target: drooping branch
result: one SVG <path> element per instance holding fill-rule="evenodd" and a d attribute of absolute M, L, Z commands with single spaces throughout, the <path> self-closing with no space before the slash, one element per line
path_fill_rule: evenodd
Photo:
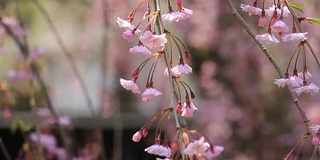
<path fill-rule="evenodd" d="M 255 38 L 256 35 L 247 23 L 239 13 L 234 6 L 231 0 L 227 0 L 227 3 L 230 8 L 231 9 L 234 16 L 235 16 L 242 26 L 247 32 L 259 47 L 263 52 L 265 55 L 269 60 L 274 67 L 278 74 L 281 78 L 285 76 L 281 70 L 280 66 L 275 60 L 270 52 L 260 41 Z M 304 107 L 303 107 L 298 98 L 296 94 L 295 94 L 290 86 L 287 87 L 292 98 L 295 104 L 301 115 L 306 127 L 309 134 L 313 136 L 314 133 L 311 131 L 310 126 L 310 121 L 306 114 Z"/>

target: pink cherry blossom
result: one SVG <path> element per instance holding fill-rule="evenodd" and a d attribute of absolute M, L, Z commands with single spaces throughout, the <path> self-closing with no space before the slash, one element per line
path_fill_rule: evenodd
<path fill-rule="evenodd" d="M 172 22 L 172 21 L 179 22 L 179 21 L 181 17 L 182 16 L 180 12 L 172 11 L 173 12 L 169 12 L 163 15 L 162 16 L 163 21 Z"/>
<path fill-rule="evenodd" d="M 277 8 L 276 11 L 278 16 L 281 16 L 281 13 L 283 9 L 283 14 L 282 16 L 284 17 L 288 17 L 290 13 L 289 9 L 285 6 L 283 7 L 281 7 L 281 9 Z M 271 17 L 272 16 L 273 16 L 275 9 L 275 5 L 271 5 L 273 6 L 268 9 L 265 9 L 266 14 Z"/>
<path fill-rule="evenodd" d="M 187 74 L 192 73 L 192 68 L 182 60 L 179 64 L 175 66 L 171 69 L 174 75 L 176 75 Z"/>
<path fill-rule="evenodd" d="M 13 116 L 12 113 L 11 109 L 9 108 L 5 108 L 1 111 L 3 112 L 1 113 L 3 118 L 11 118 Z"/>
<path fill-rule="evenodd" d="M 259 24 L 257 24 L 261 27 L 267 26 L 268 22 L 268 18 L 267 20 L 266 16 L 262 16 L 262 14 L 259 19 Z"/>
<path fill-rule="evenodd" d="M 42 107 L 37 109 L 37 114 L 38 116 L 49 117 L 51 116 L 51 111 L 46 107 Z"/>
<path fill-rule="evenodd" d="M 147 54 L 151 54 L 151 53 L 143 44 L 139 44 L 135 46 L 131 48 L 130 48 L 129 52 L 134 54 L 135 53 Z"/>
<path fill-rule="evenodd" d="M 298 73 L 298 77 L 301 79 L 305 78 L 307 80 L 311 78 L 312 76 L 312 75 L 308 70 L 306 73 L 300 72 Z M 304 74 L 304 75 L 303 76 L 303 74 Z"/>
<path fill-rule="evenodd" d="M 152 87 L 148 87 L 142 94 L 141 97 L 142 95 L 142 100 L 145 101 L 143 102 L 152 100 L 157 96 L 161 95 L 163 94 L 156 89 Z"/>
<path fill-rule="evenodd" d="M 312 95 L 318 92 L 319 91 L 319 87 L 317 86 L 313 83 L 312 83 L 308 85 L 307 85 L 297 88 L 293 89 L 294 92 L 298 95 L 300 95 L 302 93 L 310 93 Z"/>
<path fill-rule="evenodd" d="M 254 15 L 261 15 L 262 9 L 261 9 L 257 7 L 244 4 L 241 4 L 240 8 L 243 10 L 241 11 L 248 12 L 249 16 Z"/>
<path fill-rule="evenodd" d="M 120 28 L 125 28 L 129 30 L 132 30 L 136 27 L 129 22 L 129 21 L 121 19 L 120 17 L 117 17 L 117 22 Z"/>
<path fill-rule="evenodd" d="M 311 126 L 310 128 L 313 132 L 315 134 L 319 133 L 320 129 L 320 125 L 313 125 L 315 126 Z"/>
<path fill-rule="evenodd" d="M 211 149 L 209 149 L 206 153 L 206 157 L 211 159 L 215 157 L 219 156 L 224 149 L 224 148 L 225 147 L 216 145 Z"/>
<path fill-rule="evenodd" d="M 296 41 L 303 41 L 307 39 L 307 36 L 305 36 L 309 33 L 308 32 L 305 32 L 301 33 L 293 33 L 282 36 L 282 38 L 283 42 Z"/>
<path fill-rule="evenodd" d="M 134 30 L 128 29 L 123 33 L 123 35 L 124 39 L 129 40 L 127 41 L 132 42 L 136 32 L 137 34 L 139 31 L 140 30 L 132 29 Z"/>
<path fill-rule="evenodd" d="M 193 103 L 188 100 L 183 104 L 182 111 L 181 117 L 182 116 L 189 117 L 193 116 L 193 112 L 196 110 L 198 110 L 194 105 Z"/>
<path fill-rule="evenodd" d="M 18 21 L 10 17 L 2 17 L 2 22 L 9 27 L 10 27 L 10 28 L 14 34 L 14 35 L 19 36 L 25 35 L 25 30 L 19 25 Z M 3 26 L 0 26 L 0 35 L 7 35 L 6 30 Z"/>
<path fill-rule="evenodd" d="M 139 131 L 138 131 L 133 135 L 132 140 L 135 142 L 139 142 L 141 140 L 142 136 L 141 132 Z"/>
<path fill-rule="evenodd" d="M 204 155 L 207 150 L 208 150 L 210 146 L 209 143 L 205 142 L 204 141 L 204 137 L 202 137 L 198 140 L 194 140 L 196 141 L 189 143 L 187 147 L 183 152 L 187 155 L 191 157 L 194 155 Z"/>
<path fill-rule="evenodd" d="M 193 13 L 193 10 L 188 9 L 186 8 L 182 8 L 180 12 L 181 12 L 180 17 L 179 21 L 180 20 L 185 20 L 189 18 Z"/>
<path fill-rule="evenodd" d="M 169 147 L 157 144 L 155 144 L 151 146 L 145 149 L 145 150 L 147 153 L 157 155 L 166 157 L 170 157 L 171 153 L 171 149 Z"/>
<path fill-rule="evenodd" d="M 279 40 L 278 40 L 274 37 L 275 36 L 269 33 L 264 33 L 266 34 L 256 35 L 255 39 L 256 38 L 258 40 L 265 42 L 268 44 L 273 43 L 279 43 Z"/>
<path fill-rule="evenodd" d="M 168 69 L 166 66 L 164 73 L 164 76 L 169 76 Z M 176 73 L 178 72 L 174 72 L 172 69 L 174 68 L 171 68 L 171 69 L 173 76 L 177 76 L 176 77 L 181 75 Z"/>
<path fill-rule="evenodd" d="M 289 30 L 289 29 L 285 23 L 281 20 L 276 21 L 271 27 L 270 27 L 272 31 L 280 33 L 288 32 Z"/>
<path fill-rule="evenodd" d="M 290 76 L 289 78 L 285 78 L 275 79 L 274 83 L 278 85 L 278 87 L 284 87 L 288 85 L 288 86 L 293 87 L 299 87 L 302 83 L 303 85 L 303 80 L 300 78 L 296 76 Z"/>
<path fill-rule="evenodd" d="M 30 135 L 30 139 L 35 142 L 38 142 L 38 137 L 40 141 L 40 143 L 41 145 L 50 152 L 52 153 L 56 150 L 57 146 L 57 142 L 55 137 L 53 135 L 49 134 L 42 134 L 38 135 L 37 133 L 31 133 Z"/>
<path fill-rule="evenodd" d="M 33 59 L 38 59 L 42 57 L 43 57 L 43 56 L 45 53 L 43 49 L 41 48 L 37 48 L 35 49 L 30 53 L 30 57 Z"/>
<path fill-rule="evenodd" d="M 137 83 L 136 85 L 135 81 L 131 80 L 127 80 L 120 78 L 120 83 L 122 86 L 123 87 L 128 90 L 130 90 L 134 93 L 136 93 L 140 94 L 140 88 L 139 90 Z"/>
<path fill-rule="evenodd" d="M 153 35 L 151 32 L 151 31 L 148 30 L 144 32 L 140 37 L 141 38 L 139 38 L 142 43 L 148 47 L 152 49 L 153 48 L 161 47 L 162 46 L 166 43 L 167 43 L 166 34 L 157 35 Z"/>
<path fill-rule="evenodd" d="M 9 71 L 7 75 L 8 79 L 15 81 L 26 80 L 30 79 L 31 77 L 32 79 L 32 75 L 29 71 L 25 71 L 21 70 L 21 71 L 20 71 L 13 70 Z"/>

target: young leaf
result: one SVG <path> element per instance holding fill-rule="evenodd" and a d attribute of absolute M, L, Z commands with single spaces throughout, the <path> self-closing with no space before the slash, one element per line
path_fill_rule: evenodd
<path fill-rule="evenodd" d="M 309 17 L 305 18 L 307 19 L 309 23 L 313 23 L 320 24 L 320 19 L 318 18 L 314 18 Z"/>
<path fill-rule="evenodd" d="M 304 13 L 302 6 L 298 4 L 294 3 L 290 2 L 292 3 L 289 3 L 289 6 L 296 9 L 301 12 Z"/>

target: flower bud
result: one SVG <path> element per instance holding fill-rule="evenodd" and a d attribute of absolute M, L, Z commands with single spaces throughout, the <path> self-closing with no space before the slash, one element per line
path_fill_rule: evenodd
<path fill-rule="evenodd" d="M 144 127 L 140 130 L 143 137 L 146 137 L 148 134 L 148 128 Z"/>
<path fill-rule="evenodd" d="M 139 142 L 141 140 L 142 136 L 141 132 L 139 131 L 138 131 L 133 135 L 132 140 L 135 142 Z"/>

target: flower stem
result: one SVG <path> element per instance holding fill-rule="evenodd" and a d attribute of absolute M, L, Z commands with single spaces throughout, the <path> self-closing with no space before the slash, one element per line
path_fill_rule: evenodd
<path fill-rule="evenodd" d="M 175 104 L 176 104 L 178 99 L 178 95 L 175 89 L 175 86 L 173 76 L 171 69 L 171 66 L 169 62 L 169 55 L 165 54 L 165 51 L 164 53 L 164 57 L 166 65 L 168 69 L 168 74 L 170 86 L 171 98 L 171 105 L 169 105 L 173 108 L 173 112 L 177 130 L 180 134 L 180 137 L 182 137 L 182 133 L 179 131 L 181 127 L 178 115 L 176 111 L 176 109 Z M 157 18 L 157 26 L 156 24 L 159 33 L 162 34 L 164 33 L 163 22 L 161 18 Z M 180 138 L 180 149 L 182 157 L 182 160 L 185 160 L 186 158 L 185 154 L 183 153 L 184 149 L 184 144 L 182 138 Z M 160 4 L 159 0 L 155 0 L 155 7 L 159 14 L 160 15 L 161 15 L 160 8 Z M 166 44 L 165 48 L 167 46 Z M 160 17 L 162 16 L 158 16 Z"/>

